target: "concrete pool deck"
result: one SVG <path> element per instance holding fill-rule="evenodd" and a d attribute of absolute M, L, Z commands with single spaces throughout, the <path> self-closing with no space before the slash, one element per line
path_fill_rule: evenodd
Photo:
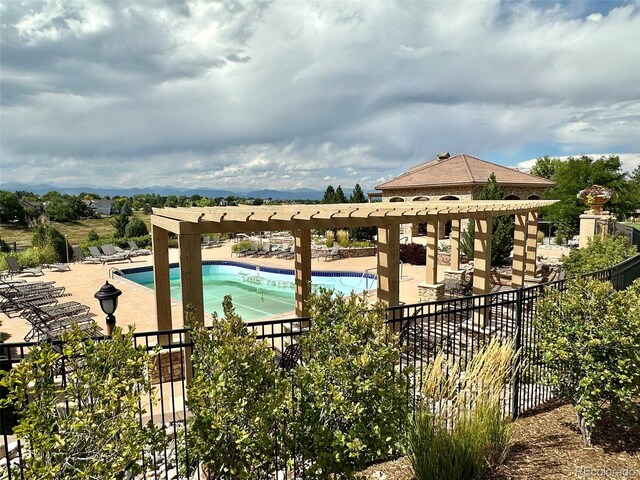
<path fill-rule="evenodd" d="M 115 262 L 106 265 L 96 264 L 71 264 L 71 271 L 59 272 L 44 269 L 44 276 L 17 275 L 13 279 L 23 279 L 27 281 L 55 281 L 57 286 L 64 286 L 70 295 L 59 299 L 60 303 L 67 301 L 76 301 L 89 306 L 99 326 L 105 329 L 105 316 L 93 295 L 107 280 L 122 291 L 116 313 L 117 322 L 119 326 L 135 325 L 136 331 L 140 332 L 157 330 L 155 316 L 155 295 L 152 290 L 117 276 L 109 278 L 109 271 L 113 268 L 122 269 L 152 265 L 152 255 L 133 257 L 133 261 Z M 237 258 L 231 255 L 232 243 L 226 242 L 220 247 L 202 249 L 202 260 L 236 260 L 243 263 L 260 266 L 293 269 L 294 261 L 274 258 Z M 325 271 L 343 271 L 362 272 L 366 269 L 377 267 L 376 256 L 327 261 L 312 258 L 312 270 Z M 403 265 L 400 286 L 400 300 L 405 303 L 418 303 L 418 283 L 423 282 L 425 278 L 425 266 Z M 30 324 L 21 318 L 9 318 L 0 312 L 1 330 L 11 335 L 7 342 L 21 342 L 30 329 Z M 178 328 L 182 327 L 182 309 L 179 301 L 173 299 L 172 304 L 173 327 Z M 170 249 L 169 256 L 170 262 L 178 262 L 178 249 Z M 276 316 L 282 318 L 294 318 L 293 302 L 291 312 Z M 439 266 L 439 275 L 442 279 L 446 266 Z"/>

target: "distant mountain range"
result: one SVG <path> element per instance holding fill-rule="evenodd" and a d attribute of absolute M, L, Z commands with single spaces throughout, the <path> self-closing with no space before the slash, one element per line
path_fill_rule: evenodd
<path fill-rule="evenodd" d="M 96 187 L 90 186 L 68 187 L 60 187 L 48 184 L 40 184 L 32 185 L 13 182 L 8 183 L 0 183 L 0 190 L 17 191 L 28 191 L 41 195 L 51 191 L 56 191 L 66 194 L 78 195 L 83 192 L 94 193 L 103 196 L 131 196 L 139 194 L 158 194 L 163 196 L 172 195 L 183 195 L 187 196 L 198 195 L 212 198 L 234 196 L 260 198 L 264 199 L 269 198 L 280 200 L 321 200 L 325 192 L 311 189 L 277 190 L 266 189 L 251 191 L 240 191 L 222 190 L 205 188 L 181 189 L 169 186 L 158 186 L 139 188 Z M 344 189 L 347 196 L 351 193 L 351 189 Z"/>

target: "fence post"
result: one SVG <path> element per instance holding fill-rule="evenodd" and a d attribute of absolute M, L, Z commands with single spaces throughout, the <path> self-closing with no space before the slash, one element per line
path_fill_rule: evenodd
<path fill-rule="evenodd" d="M 522 316 L 523 294 L 523 286 L 516 289 L 515 329 L 514 336 L 514 351 L 516 356 L 513 368 L 512 384 L 511 401 L 512 419 L 516 419 L 519 415 L 519 401 L 520 389 L 521 369 L 523 364 L 521 360 L 522 332 L 522 326 L 523 320 Z"/>

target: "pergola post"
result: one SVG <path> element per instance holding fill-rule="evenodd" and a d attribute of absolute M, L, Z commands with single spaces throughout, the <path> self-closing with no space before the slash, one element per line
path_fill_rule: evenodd
<path fill-rule="evenodd" d="M 490 278 L 491 256 L 492 218 L 475 218 L 474 252 L 474 267 L 473 290 L 473 295 L 481 295 L 490 291 Z"/>
<path fill-rule="evenodd" d="M 490 218 L 475 218 L 474 259 L 473 295 L 481 295 L 490 292 L 491 245 L 492 229 L 492 219 Z M 484 327 L 488 324 L 490 312 L 489 307 L 474 309 L 474 323 L 479 326 Z M 484 307 L 486 303 L 486 297 L 475 299 L 474 306 Z"/>
<path fill-rule="evenodd" d="M 378 300 L 388 307 L 399 305 L 399 243 L 400 229 L 399 225 L 389 225 L 385 227 L 378 227 L 377 246 L 377 265 L 378 281 L 377 294 Z"/>
<path fill-rule="evenodd" d="M 524 286 L 526 247 L 527 233 L 527 214 L 525 213 L 515 214 L 514 239 L 513 255 L 512 278 L 512 286 L 515 288 Z"/>
<path fill-rule="evenodd" d="M 437 219 L 429 219 L 426 224 L 427 229 L 426 250 L 426 274 L 425 281 L 427 284 L 434 285 L 437 283 L 438 270 L 437 266 L 438 250 L 438 239 L 439 223 Z"/>
<path fill-rule="evenodd" d="M 527 224 L 526 247 L 525 272 L 525 276 L 535 277 L 537 256 L 537 243 L 538 221 L 538 213 L 535 209 L 527 213 Z"/>
<path fill-rule="evenodd" d="M 192 321 L 202 324 L 204 323 L 204 309 L 203 292 L 202 269 L 201 240 L 200 234 L 182 234 L 178 234 L 180 254 L 180 274 L 182 297 L 183 325 L 187 319 L 188 307 L 190 304 L 193 308 L 191 312 L 192 317 Z"/>
<path fill-rule="evenodd" d="M 300 318 L 308 316 L 307 301 L 309 296 L 311 277 L 311 231 L 308 229 L 298 229 L 294 231 L 295 243 L 295 315 Z"/>
<path fill-rule="evenodd" d="M 425 282 L 418 284 L 418 297 L 421 302 L 437 301 L 444 299 L 444 284 L 438 284 L 438 250 L 439 232 L 442 222 L 435 218 L 430 218 L 426 223 L 427 234 L 426 245 L 426 269 Z"/>
<path fill-rule="evenodd" d="M 152 225 L 153 274 L 154 280 L 156 311 L 157 331 L 172 330 L 171 298 L 170 289 L 169 266 L 168 235 L 168 231 L 156 225 Z"/>
<path fill-rule="evenodd" d="M 460 246 L 461 224 L 461 219 L 453 219 L 451 222 L 451 234 L 450 239 L 451 243 L 450 254 L 451 255 L 450 270 L 456 271 L 460 269 Z"/>

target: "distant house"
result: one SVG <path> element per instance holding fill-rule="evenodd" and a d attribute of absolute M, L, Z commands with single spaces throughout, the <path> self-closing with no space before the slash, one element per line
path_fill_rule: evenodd
<path fill-rule="evenodd" d="M 30 215 L 36 217 L 43 213 L 43 208 L 42 204 L 35 202 L 30 201 L 23 198 L 22 197 L 19 201 L 20 205 L 21 204 L 25 211 L 29 212 Z"/>
<path fill-rule="evenodd" d="M 221 201 L 220 199 L 220 206 L 227 206 L 228 204 L 228 203 L 226 199 L 222 199 Z"/>
<path fill-rule="evenodd" d="M 118 213 L 115 201 L 107 199 L 102 199 L 100 200 L 86 200 L 84 201 L 88 209 L 93 213 L 98 213 L 102 215 L 110 215 Z"/>

